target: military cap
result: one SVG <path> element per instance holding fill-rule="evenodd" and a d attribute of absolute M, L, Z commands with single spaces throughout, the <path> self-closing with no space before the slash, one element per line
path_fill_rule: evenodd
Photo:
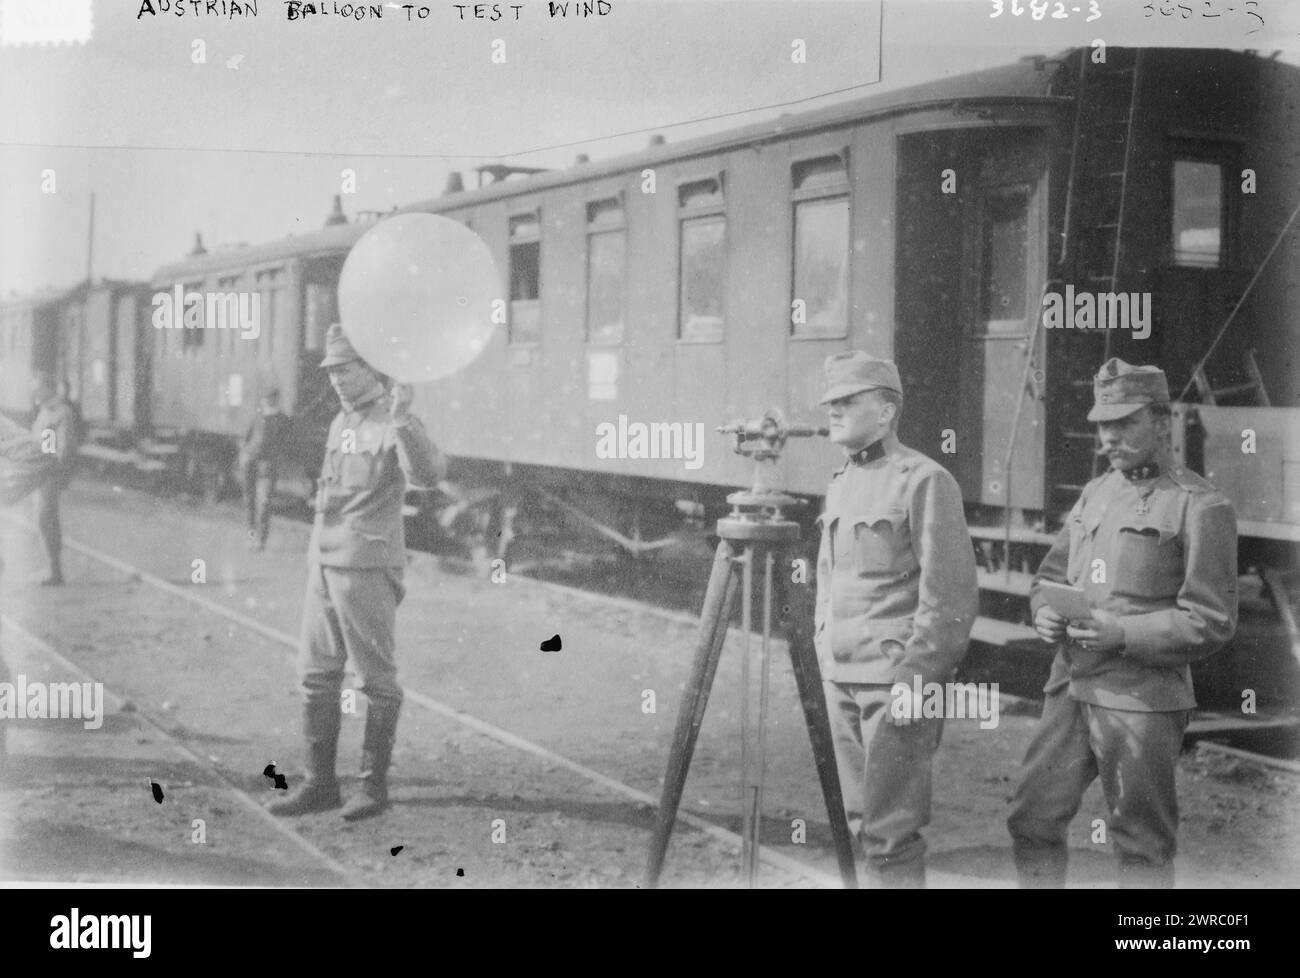
<path fill-rule="evenodd" d="M 828 388 L 819 403 L 824 404 L 868 390 L 887 389 L 903 394 L 896 365 L 892 361 L 873 357 L 861 351 L 853 350 L 833 354 L 826 359 L 824 367 Z"/>
<path fill-rule="evenodd" d="M 1101 367 L 1094 379 L 1094 405 L 1087 416 L 1089 422 L 1103 422 L 1121 419 L 1151 404 L 1166 404 L 1170 401 L 1166 377 L 1162 370 L 1154 366 L 1135 366 L 1116 358 L 1112 358 Z"/>
<path fill-rule="evenodd" d="M 325 349 L 326 355 L 320 364 L 321 368 L 340 365 L 355 360 L 361 360 L 344 333 L 340 323 L 334 323 L 329 326 L 325 339 Z"/>

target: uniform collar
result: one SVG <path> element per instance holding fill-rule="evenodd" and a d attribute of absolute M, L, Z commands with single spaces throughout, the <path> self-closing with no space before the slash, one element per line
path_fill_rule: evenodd
<path fill-rule="evenodd" d="M 863 466 L 885 457 L 887 453 L 884 447 L 882 439 L 872 443 L 860 451 L 848 454 L 848 461 L 854 465 Z"/>
<path fill-rule="evenodd" d="M 1162 474 L 1162 469 L 1159 463 L 1154 460 L 1121 472 L 1125 479 L 1129 482 L 1143 481 L 1156 478 Z"/>
<path fill-rule="evenodd" d="M 349 413 L 363 410 L 379 399 L 385 392 L 382 385 L 378 384 L 371 390 L 363 394 L 355 401 L 348 401 L 340 397 L 340 402 L 344 410 Z"/>

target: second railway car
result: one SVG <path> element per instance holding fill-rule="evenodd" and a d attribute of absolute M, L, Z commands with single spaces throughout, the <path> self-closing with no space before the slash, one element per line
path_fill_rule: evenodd
<path fill-rule="evenodd" d="M 293 417 L 298 456 L 290 460 L 294 473 L 310 479 L 318 471 L 328 424 L 338 404 L 319 365 L 327 326 L 337 318 L 337 285 L 344 258 L 369 225 L 344 220 L 337 197 L 334 210 L 323 229 L 265 244 L 207 253 L 199 242 L 186 260 L 159 268 L 150 282 L 156 295 L 197 294 L 203 299 L 205 316 L 232 315 L 225 326 L 209 317 L 200 328 L 154 326 L 149 337 L 153 364 L 152 417 L 156 425 L 172 427 L 178 433 L 186 472 L 217 494 L 232 477 L 237 445 L 253 416 L 261 393 L 271 388 L 279 390 L 283 407 Z M 257 329 L 229 328 L 240 303 L 258 314 Z"/>

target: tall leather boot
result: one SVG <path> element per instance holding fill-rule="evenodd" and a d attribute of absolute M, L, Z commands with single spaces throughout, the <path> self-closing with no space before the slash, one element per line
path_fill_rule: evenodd
<path fill-rule="evenodd" d="M 304 703 L 302 720 L 306 752 L 307 776 L 303 783 L 286 797 L 271 804 L 268 809 L 272 814 L 284 816 L 296 815 L 337 808 L 342 802 L 335 771 L 338 739 L 341 720 L 338 698 L 310 700 Z"/>
<path fill-rule="evenodd" d="M 388 807 L 387 778 L 401 701 L 372 701 L 368 705 L 363 742 L 361 784 L 359 792 L 348 799 L 341 814 L 346 821 L 358 820 L 378 814 Z"/>

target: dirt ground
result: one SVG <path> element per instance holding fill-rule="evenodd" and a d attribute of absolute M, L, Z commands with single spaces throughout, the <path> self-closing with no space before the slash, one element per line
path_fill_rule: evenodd
<path fill-rule="evenodd" d="M 289 645 L 118 569 L 69 550 L 63 590 L 34 586 L 44 567 L 34 531 L 0 520 L 0 547 L 7 565 L 0 586 L 0 611 L 18 625 L 0 636 L 11 673 L 53 682 L 76 678 L 42 642 L 118 695 L 97 731 L 75 720 L 9 720 L 10 774 L 0 789 L 0 880 L 416 887 L 633 887 L 642 885 L 653 808 L 407 699 L 400 726 L 391 781 L 394 805 L 384 816 L 349 826 L 331 812 L 287 821 L 305 843 L 249 809 L 239 790 L 263 805 L 278 793 L 263 771 L 270 762 L 294 784 L 301 775 L 296 682 Z M 547 588 L 513 575 L 498 584 L 417 553 L 406 571 L 407 596 L 398 614 L 400 678 L 405 687 L 657 798 L 695 637 L 691 623 L 637 605 Z M 247 553 L 236 507 L 158 498 L 81 478 L 64 498 L 65 535 L 289 637 L 298 631 L 308 527 L 277 520 L 267 553 Z M 1179 885 L 1217 888 L 1295 886 L 1300 878 L 1300 777 L 1188 750 L 1177 773 L 1182 816 Z M 1004 704 L 997 728 L 984 730 L 975 719 L 948 721 L 936 763 L 930 863 L 937 886 L 1008 886 L 1014 878 L 1003 820 L 1037 708 Z M 773 659 L 763 842 L 829 876 L 835 875 L 827 826 L 791 672 L 780 651 Z M 687 784 L 684 808 L 738 832 L 740 655 L 734 635 L 724 654 Z M 701 831 L 678 824 L 661 885 L 736 886 L 738 854 Z M 1113 852 L 1089 840 L 1091 821 L 1106 814 L 1095 784 L 1072 828 L 1072 885 L 1112 886 Z M 345 716 L 339 761 L 347 791 L 359 760 L 364 698 L 358 695 L 356 715 Z M 808 886 L 826 881 L 763 867 L 763 886 Z M 791 842 L 796 818 L 807 822 L 806 843 Z M 559 633 L 562 650 L 539 652 L 539 642 Z M 195 560 L 205 561 L 206 583 L 192 582 Z M 655 711 L 644 712 L 645 690 L 655 691 Z M 31 522 L 21 506 L 9 515 Z"/>

